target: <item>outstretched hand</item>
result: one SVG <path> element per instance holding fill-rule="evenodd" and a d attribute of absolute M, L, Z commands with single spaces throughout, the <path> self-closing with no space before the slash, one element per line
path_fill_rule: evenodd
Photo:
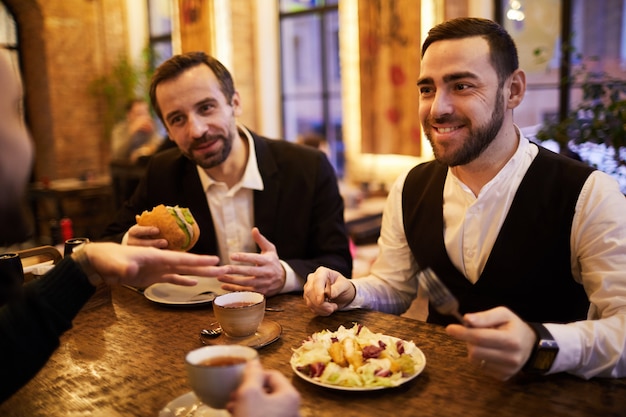
<path fill-rule="evenodd" d="M 261 253 L 246 253 L 240 252 L 231 254 L 231 261 L 238 263 L 229 265 L 228 273 L 218 279 L 225 284 L 221 288 L 231 291 L 253 291 L 262 293 L 267 296 L 278 294 L 285 284 L 286 278 L 286 273 L 280 262 L 275 245 L 265 238 L 255 226 L 251 232 L 253 238 L 260 249 Z"/>
<path fill-rule="evenodd" d="M 148 247 L 123 246 L 115 243 L 89 243 L 83 249 L 92 266 L 107 284 L 125 284 L 140 287 L 146 287 L 154 283 L 161 282 L 192 286 L 198 282 L 194 279 L 180 275 L 182 274 L 209 277 L 216 277 L 226 272 L 226 266 L 216 266 L 220 260 L 217 256 L 200 255 L 159 249 Z"/>

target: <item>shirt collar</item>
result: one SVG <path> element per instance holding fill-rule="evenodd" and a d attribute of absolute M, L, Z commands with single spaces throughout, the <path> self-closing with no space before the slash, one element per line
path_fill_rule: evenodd
<path fill-rule="evenodd" d="M 523 163 L 523 156 L 526 152 L 528 148 L 529 144 L 528 140 L 525 138 L 517 126 L 514 126 L 517 134 L 518 140 L 518 147 L 513 155 L 500 171 L 492 180 L 490 183 L 497 183 L 501 182 L 505 179 L 510 177 L 515 172 L 517 172 Z"/>
<path fill-rule="evenodd" d="M 238 131 L 240 136 L 242 135 L 247 139 L 249 147 L 248 159 L 244 173 L 240 181 L 232 187 L 232 190 L 236 190 L 242 188 L 261 191 L 264 189 L 264 184 L 259 170 L 254 141 L 250 132 L 245 126 L 238 124 Z M 211 185 L 212 185 L 218 182 L 209 176 L 204 169 L 197 165 L 196 167 L 199 175 L 203 190 L 208 190 Z"/>
<path fill-rule="evenodd" d="M 522 169 L 525 162 L 525 156 L 530 152 L 529 141 L 523 134 L 519 128 L 515 125 L 515 129 L 518 137 L 518 147 L 513 155 L 495 176 L 486 184 L 481 189 L 480 194 L 485 194 L 490 189 L 495 187 L 499 188 L 512 178 L 514 174 Z M 460 187 L 470 194 L 473 195 L 470 189 L 455 176 L 451 168 L 448 168 L 448 173 Z M 525 171 L 522 172 L 522 176 L 525 172 Z"/>

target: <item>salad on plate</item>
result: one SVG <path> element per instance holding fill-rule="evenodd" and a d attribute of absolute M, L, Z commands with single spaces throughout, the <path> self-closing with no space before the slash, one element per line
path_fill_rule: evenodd
<path fill-rule="evenodd" d="M 341 326 L 335 331 L 324 330 L 313 334 L 303 342 L 301 346 L 294 350 L 290 362 L 293 369 L 299 376 L 315 384 L 338 389 L 363 390 L 381 389 L 398 386 L 414 378 L 424 369 L 426 360 L 422 352 L 413 342 L 374 332 L 356 322 L 352 328 Z"/>

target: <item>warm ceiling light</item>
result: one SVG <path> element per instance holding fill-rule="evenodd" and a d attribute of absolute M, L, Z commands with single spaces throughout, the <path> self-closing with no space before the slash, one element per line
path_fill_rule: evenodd
<path fill-rule="evenodd" d="M 510 1 L 509 2 L 509 10 L 508 10 L 506 15 L 509 20 L 518 21 L 522 21 L 525 19 L 525 15 L 523 11 L 522 10 L 522 5 L 520 1 L 516 0 L 512 0 Z"/>

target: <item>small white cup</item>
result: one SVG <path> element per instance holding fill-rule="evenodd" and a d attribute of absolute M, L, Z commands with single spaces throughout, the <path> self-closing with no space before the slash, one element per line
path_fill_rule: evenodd
<path fill-rule="evenodd" d="M 244 337 L 252 335 L 256 332 L 264 317 L 266 300 L 263 294 L 255 292 L 245 291 L 224 294 L 217 297 L 213 300 L 213 312 L 223 331 L 230 337 Z"/>
<path fill-rule="evenodd" d="M 256 349 L 240 345 L 215 345 L 202 347 L 189 352 L 186 357 L 186 367 L 190 384 L 195 394 L 203 403 L 212 408 L 217 409 L 225 408 L 230 398 L 231 393 L 235 391 L 241 382 L 244 368 L 247 362 L 259 358 Z"/>

